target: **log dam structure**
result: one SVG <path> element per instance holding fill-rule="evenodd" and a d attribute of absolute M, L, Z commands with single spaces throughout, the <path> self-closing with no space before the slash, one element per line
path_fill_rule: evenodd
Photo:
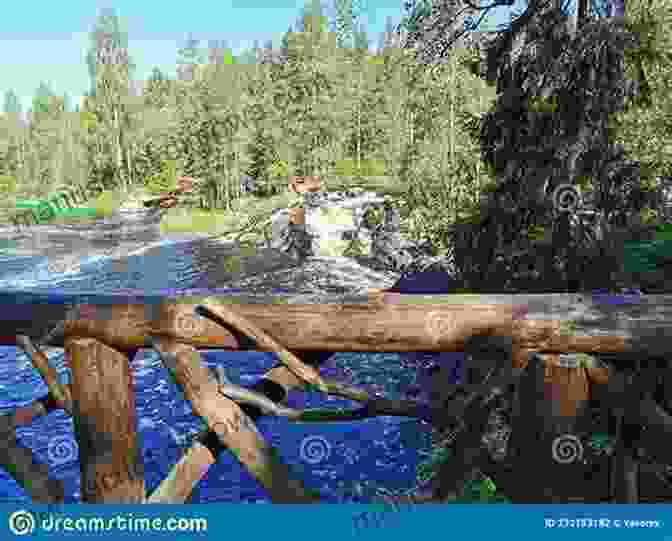
<path fill-rule="evenodd" d="M 435 494 L 445 493 L 445 484 L 459 482 L 475 459 L 481 433 L 472 432 L 493 391 L 520 382 L 522 398 L 533 374 L 541 368 L 542 391 L 529 396 L 561 404 L 543 422 L 567 428 L 578 413 L 578 406 L 601 386 L 607 406 L 624 413 L 627 422 L 644 424 L 654 448 L 672 449 L 672 417 L 654 398 L 648 386 L 661 383 L 638 375 L 653 360 L 672 358 L 672 296 L 517 295 L 406 295 L 375 290 L 362 297 L 337 296 L 319 304 L 298 304 L 292 294 L 267 297 L 250 294 L 222 296 L 194 295 L 154 296 L 60 294 L 20 292 L 0 292 L 0 344 L 23 349 L 49 387 L 49 399 L 20 409 L 0 420 L 5 445 L 0 462 L 36 502 L 63 502 L 63 485 L 49 477 L 45 467 L 35 465 L 31 452 L 17 443 L 13 429 L 56 407 L 73 415 L 79 446 L 83 503 L 184 503 L 223 448 L 229 450 L 277 503 L 318 503 L 319 496 L 306 488 L 261 435 L 253 421 L 260 415 L 276 415 L 302 422 L 331 422 L 385 415 L 411 417 L 440 426 L 457 420 L 469 426 L 455 460 L 442 473 L 443 487 L 436 487 Z M 425 405 L 409 400 L 391 400 L 340 382 L 322 378 L 316 360 L 321 352 L 357 352 L 464 351 L 474 337 L 504 341 L 509 357 L 481 381 L 466 387 L 466 399 Z M 141 348 L 154 348 L 203 423 L 203 432 L 154 492 L 146 494 L 129 359 Z M 242 388 L 209 371 L 199 355 L 202 349 L 273 351 L 280 361 L 253 389 Z M 312 389 L 361 403 L 359 410 L 295 410 L 281 404 L 290 389 Z M 637 498 L 632 479 L 633 449 L 623 445 L 615 455 L 614 500 L 633 503 Z M 40 347 L 63 347 L 72 375 L 70 384 L 62 385 Z M 587 364 L 560 370 L 551 361 L 566 353 L 609 356 L 613 365 Z M 531 486 L 537 475 L 518 476 L 520 502 L 543 501 L 539 487 Z M 538 444 L 530 419 L 514 422 L 514 438 L 531 446 Z M 531 454 L 521 453 L 516 465 L 529 473 L 535 468 Z M 540 415 L 532 401 L 530 407 L 519 407 L 519 415 Z M 581 392 L 577 394 L 576 379 L 567 375 L 581 374 Z M 672 390 L 669 365 L 665 385 Z M 481 362 L 477 356 L 467 358 L 467 364 Z"/>

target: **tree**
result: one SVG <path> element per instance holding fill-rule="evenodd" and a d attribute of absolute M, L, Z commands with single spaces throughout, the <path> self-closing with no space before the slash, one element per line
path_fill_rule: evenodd
<path fill-rule="evenodd" d="M 289 58 L 291 48 L 290 43 L 292 39 L 294 33 L 291 24 L 287 31 L 283 36 L 281 40 L 279 56 L 285 61 Z"/>
<path fill-rule="evenodd" d="M 310 2 L 304 6 L 301 17 L 297 21 L 297 32 L 318 33 L 326 33 L 328 30 L 328 18 L 324 15 L 325 10 L 322 4 L 321 0 L 310 0 Z"/>
<path fill-rule="evenodd" d="M 368 52 L 369 48 L 370 41 L 367 34 L 366 27 L 361 23 L 359 23 L 358 27 L 353 36 L 353 47 L 357 50 L 363 52 Z"/>
<path fill-rule="evenodd" d="M 11 89 L 6 91 L 4 95 L 3 108 L 3 112 L 7 114 L 11 114 L 20 115 L 22 111 L 21 103 L 18 97 L 13 89 Z"/>
<path fill-rule="evenodd" d="M 386 16 L 385 30 L 380 36 L 377 52 L 379 54 L 383 53 L 386 49 L 398 46 L 398 39 L 395 30 L 395 26 L 391 16 Z"/>
<path fill-rule="evenodd" d="M 72 102 L 69 93 L 66 92 L 63 96 L 63 108 L 64 112 L 72 112 Z"/>
<path fill-rule="evenodd" d="M 131 183 L 132 159 L 130 146 L 125 142 L 125 135 L 131 131 L 132 115 L 130 108 L 131 97 L 129 81 L 134 67 L 127 48 L 128 39 L 126 33 L 121 31 L 121 21 L 113 10 L 103 10 L 98 18 L 90 36 L 91 44 L 87 58 L 89 63 L 89 72 L 94 76 L 93 87 L 85 101 L 85 111 L 93 113 L 97 120 L 91 127 L 90 153 L 91 173 L 89 181 L 127 189 Z"/>
<path fill-rule="evenodd" d="M 343 48 L 352 47 L 354 30 L 354 21 L 355 17 L 354 8 L 352 0 L 334 0 L 335 15 L 334 30 L 337 36 L 337 43 L 339 47 Z"/>
<path fill-rule="evenodd" d="M 238 59 L 233 55 L 225 40 L 210 40 L 208 46 L 208 62 L 212 65 L 232 65 L 238 63 Z"/>
<path fill-rule="evenodd" d="M 109 48 L 120 51 L 127 51 L 128 47 L 128 34 L 122 29 L 120 20 L 113 8 L 103 8 L 96 20 L 96 23 L 90 37 L 91 41 L 91 45 L 86 54 L 86 58 L 91 84 L 90 95 L 94 97 L 96 88 L 98 63 L 98 54 L 103 41 L 104 40 L 110 41 Z M 126 57 L 126 63 L 127 77 L 130 79 L 134 73 L 135 65 L 130 57 Z"/>
<path fill-rule="evenodd" d="M 46 82 L 41 82 L 36 91 L 32 101 L 32 108 L 31 108 L 33 115 L 48 114 L 52 106 L 52 101 L 55 95 L 50 86 Z"/>
<path fill-rule="evenodd" d="M 238 63 L 243 64 L 247 64 L 249 65 L 257 63 L 257 57 L 258 45 L 252 48 L 247 49 L 240 53 L 238 57 Z"/>
<path fill-rule="evenodd" d="M 2 137 L 0 137 L 0 177 L 7 186 L 8 190 L 3 192 L 3 196 L 7 196 L 7 192 L 12 192 L 11 187 L 16 188 L 21 169 L 24 167 L 26 151 L 25 147 L 26 139 L 25 125 L 21 121 L 21 104 L 14 90 L 10 89 L 5 92 L 3 103 L 3 109 L 4 115 L 0 116 L 0 122 Z"/>
<path fill-rule="evenodd" d="M 626 51 L 625 68 L 637 90 L 629 99 L 628 107 L 624 111 L 612 118 L 611 133 L 615 143 L 621 144 L 629 155 L 637 158 L 642 168 L 642 176 L 649 185 L 653 183 L 656 177 L 672 176 L 672 148 L 669 143 L 672 138 L 672 102 L 669 91 L 672 80 L 672 57 L 669 53 L 672 48 L 672 40 L 669 30 L 672 20 L 672 7 L 663 0 L 655 0 L 651 2 L 639 0 L 631 0 L 628 5 L 627 24 L 638 32 L 640 47 Z"/>
<path fill-rule="evenodd" d="M 167 106 L 169 102 L 169 98 L 171 90 L 170 80 L 158 67 L 154 67 L 146 82 L 143 92 L 144 103 L 149 106 L 159 109 L 161 109 Z"/>
<path fill-rule="evenodd" d="M 567 13 L 557 0 L 535 0 L 505 28 L 498 31 L 483 43 L 487 80 L 496 85 L 500 98 L 481 124 L 482 157 L 495 182 L 484 198 L 473 232 L 479 232 L 467 242 L 457 259 L 470 257 L 476 244 L 481 258 L 474 280 L 483 289 L 485 278 L 510 276 L 504 268 L 515 269 L 521 263 L 502 258 L 502 254 L 526 253 L 546 278 L 553 277 L 554 287 L 588 287 L 591 280 L 605 280 L 591 273 L 599 255 L 602 269 L 616 277 L 614 244 L 594 228 L 592 241 L 581 232 L 590 229 L 578 225 L 574 217 L 553 207 L 551 196 L 556 188 L 590 179 L 599 198 L 596 204 L 603 221 L 599 227 L 613 237 L 624 225 L 629 214 L 640 210 L 639 164 L 625 158 L 622 147 L 614 145 L 608 131 L 608 116 L 623 110 L 627 81 L 623 71 L 625 51 L 636 50 L 637 34 L 622 20 L 598 17 L 590 19 L 579 10 L 579 30 L 574 36 L 567 30 Z M 404 45 L 415 49 L 420 73 L 430 64 L 434 70 L 446 57 L 447 51 L 468 34 L 456 13 L 456 4 L 446 0 L 440 8 L 418 17 Z M 466 12 L 479 15 L 474 26 L 478 27 L 480 20 L 496 3 L 479 6 L 465 0 Z M 524 233 L 537 225 L 546 230 L 546 236 L 536 240 Z M 506 286 L 505 280 L 488 286 L 500 290 Z M 560 49 L 572 52 L 566 56 L 557 54 Z M 501 269 L 495 261 L 507 261 Z M 647 91 L 640 86 L 640 96 Z"/>
<path fill-rule="evenodd" d="M 335 35 L 327 31 L 325 19 L 321 14 L 320 2 L 314 2 L 304 10 L 302 22 L 299 26 L 302 30 L 291 35 L 287 42 L 287 58 L 275 63 L 271 70 L 271 77 L 274 82 L 273 94 L 276 108 L 279 112 L 282 137 L 278 137 L 282 146 L 278 151 L 282 160 L 298 175 L 308 174 L 308 171 L 320 171 L 332 166 L 334 158 L 329 149 L 334 140 L 335 130 L 331 108 L 335 91 L 333 81 L 334 56 L 337 49 Z"/>
<path fill-rule="evenodd" d="M 189 33 L 183 47 L 179 48 L 177 53 L 178 57 L 177 61 L 178 67 L 177 71 L 178 75 L 178 80 L 185 81 L 189 81 L 193 80 L 198 65 L 203 63 L 204 59 L 203 53 L 199 48 L 200 40 L 196 39 Z"/>

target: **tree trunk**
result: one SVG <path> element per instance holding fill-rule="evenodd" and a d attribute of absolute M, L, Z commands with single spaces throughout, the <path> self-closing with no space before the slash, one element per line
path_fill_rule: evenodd
<path fill-rule="evenodd" d="M 227 298 L 243 316 L 250 318 L 291 350 L 362 351 L 461 351 L 464 336 L 494 331 L 513 334 L 517 341 L 520 356 L 527 350 L 545 353 L 600 352 L 629 360 L 641 356 L 672 356 L 672 342 L 667 338 L 672 320 L 672 296 L 643 296 L 634 301 L 609 302 L 579 295 L 462 295 L 432 296 L 432 305 L 422 304 L 423 295 L 374 294 L 369 297 L 328 296 L 319 304 L 280 304 L 281 297 L 240 296 Z M 97 321 L 88 317 L 76 324 L 76 328 L 87 329 L 123 348 L 143 347 L 150 325 L 166 325 L 177 317 L 184 328 L 167 331 L 200 348 L 238 348 L 233 335 L 207 321 L 192 316 L 195 305 L 208 297 L 190 297 L 179 301 L 154 297 L 111 305 L 107 299 L 95 308 Z M 15 345 L 16 334 L 25 334 L 33 340 L 39 340 L 66 318 L 67 304 L 79 302 L 76 296 L 26 293 L 19 296 L 0 293 L 0 299 L 6 307 L 0 329 L 0 345 Z M 514 323 L 511 317 L 523 315 L 511 306 L 512 299 L 527 308 L 527 317 Z M 56 333 L 50 345 L 63 346 L 63 338 Z M 197 333 L 186 333 L 185 321 L 192 327 L 203 329 Z M 269 254 L 262 251 L 255 257 L 268 258 Z"/>

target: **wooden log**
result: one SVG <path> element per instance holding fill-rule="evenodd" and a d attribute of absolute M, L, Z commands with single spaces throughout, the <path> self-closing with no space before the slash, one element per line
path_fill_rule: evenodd
<path fill-rule="evenodd" d="M 72 398 L 69 387 L 61 385 L 59 381 L 57 372 L 49 362 L 47 356 L 36 346 L 32 342 L 29 337 L 22 335 L 17 335 L 16 340 L 17 346 L 21 348 L 26 354 L 47 385 L 50 394 L 57 403 L 59 407 L 65 410 L 68 414 L 72 415 Z"/>
<path fill-rule="evenodd" d="M 74 419 L 79 448 L 82 501 L 86 503 L 142 503 L 145 498 L 144 470 L 141 448 L 138 441 L 135 401 L 128 356 L 92 338 L 68 337 L 65 342 L 66 355 L 69 359 L 72 372 L 71 388 L 74 402 Z"/>
<path fill-rule="evenodd" d="M 504 305 L 477 305 L 468 307 L 456 305 L 372 305 L 362 304 L 340 305 L 280 305 L 228 304 L 234 312 L 247 320 L 252 321 L 265 333 L 292 351 L 461 351 L 467 338 L 474 335 L 498 333 L 508 335 L 514 332 L 521 334 L 525 345 L 537 339 L 547 347 L 573 348 L 572 337 L 561 337 L 557 344 L 553 342 L 558 325 L 530 323 L 533 335 L 529 338 L 527 326 L 512 327 L 515 308 Z M 147 346 L 147 336 L 156 335 L 171 338 L 198 348 L 236 349 L 239 345 L 236 334 L 211 321 L 193 314 L 194 308 L 200 304 L 222 305 L 218 298 L 205 298 L 197 304 L 186 298 L 184 302 L 166 302 L 148 305 L 133 304 L 103 305 L 90 309 L 81 317 L 81 309 L 67 319 L 64 334 L 93 337 L 123 350 Z M 581 349 L 599 349 L 604 342 L 608 351 L 618 351 L 619 339 L 600 339 L 577 340 Z M 261 350 L 274 349 L 268 345 L 258 344 L 254 348 Z M 59 336 L 48 343 L 58 346 Z"/>
<path fill-rule="evenodd" d="M 0 466 L 8 472 L 24 490 L 33 501 L 39 503 L 61 503 L 65 500 L 64 488 L 61 481 L 49 478 L 47 465 L 35 462 L 32 451 L 18 443 L 15 433 L 15 427 L 12 415 L 0 415 L 0 440 L 2 444 L 0 448 Z"/>
<path fill-rule="evenodd" d="M 255 426 L 236 404 L 219 393 L 217 383 L 212 377 L 202 361 L 199 353 L 192 347 L 165 338 L 155 340 L 154 347 L 160 351 L 163 361 L 183 390 L 186 399 L 191 402 L 195 414 L 202 418 L 224 447 L 230 450 L 267 491 L 273 502 L 282 503 L 319 503 L 319 497 L 306 490 L 300 481 L 294 478 L 289 469 L 265 441 Z"/>
<path fill-rule="evenodd" d="M 203 443 L 201 436 L 210 437 L 209 433 L 202 433 L 193 440 L 191 446 L 187 451 L 173 467 L 167 476 L 148 498 L 147 503 L 177 504 L 186 502 L 195 487 L 207 473 L 209 469 L 217 460 L 218 452 Z"/>
<path fill-rule="evenodd" d="M 209 469 L 217 460 L 217 456 L 198 439 L 194 439 L 191 446 L 171 470 L 168 475 L 148 498 L 147 503 L 179 504 L 186 502 L 194 488 L 207 473 Z M 273 381 L 283 386 L 285 392 L 292 388 L 302 388 L 306 385 L 297 378 L 284 366 L 277 366 L 265 373 L 263 379 Z M 218 384 L 222 383 L 221 379 Z"/>
<path fill-rule="evenodd" d="M 207 473 L 210 467 L 216 462 L 217 458 L 208 447 L 195 440 L 192 445 L 171 470 L 169 474 L 147 499 L 147 503 L 176 504 L 186 503 L 194 488 Z"/>
<path fill-rule="evenodd" d="M 258 346 L 276 353 L 283 364 L 298 378 L 308 384 L 315 386 L 323 392 L 327 392 L 327 388 L 318 371 L 311 367 L 306 365 L 295 355 L 285 348 L 250 320 L 238 314 L 233 310 L 221 304 L 207 301 L 198 307 L 195 312 L 199 313 L 199 308 L 204 308 L 223 323 L 229 325 L 237 331 L 253 339 Z"/>
<path fill-rule="evenodd" d="M 588 376 L 583 366 L 571 367 L 560 366 L 558 360 L 559 355 L 548 354 L 543 356 L 544 372 L 544 401 L 537 405 L 546 408 L 546 419 L 545 426 L 560 434 L 573 432 L 578 418 L 585 412 L 590 398 L 590 386 Z"/>
<path fill-rule="evenodd" d="M 529 351 L 539 351 L 547 353 L 606 353 L 627 359 L 649 356 L 672 356 L 672 341 L 666 339 L 672 327 L 672 296 L 642 296 L 635 302 L 615 304 L 588 296 L 570 295 L 540 295 L 434 296 L 431 305 L 426 304 L 427 296 L 397 295 L 393 305 L 387 302 L 368 302 L 368 297 L 351 298 L 333 297 L 333 304 L 278 304 L 280 300 L 291 301 L 292 295 L 271 297 L 222 297 L 213 299 L 234 305 L 238 313 L 251 320 L 291 351 L 419 351 L 460 350 L 460 340 L 437 338 L 452 322 L 470 312 L 469 320 L 477 320 L 486 313 L 491 323 L 502 324 L 507 310 L 513 317 L 517 313 L 512 304 L 528 306 L 528 316 L 513 326 L 520 363 L 524 363 Z M 94 335 L 122 350 L 145 346 L 146 330 L 167 325 L 164 334 L 199 348 L 230 349 L 251 348 L 236 342 L 234 335 L 211 322 L 199 323 L 202 334 L 196 333 L 184 323 L 195 306 L 205 301 L 209 297 L 183 297 L 176 299 L 150 297 L 127 300 L 121 297 L 113 307 L 107 299 L 97 304 L 95 322 L 70 322 L 70 331 L 86 333 L 86 327 L 95 327 Z M 67 316 L 67 303 L 77 303 L 79 298 L 60 295 L 63 305 L 55 304 L 46 295 L 32 294 L 0 294 L 0 302 L 6 306 L 0 318 L 0 345 L 15 345 L 15 334 L 25 334 L 35 341 L 40 339 Z M 119 321 L 120 316 L 130 304 L 135 312 L 132 321 Z M 53 338 L 49 345 L 63 347 L 63 334 Z M 479 321 L 474 330 L 489 328 L 486 322 Z M 566 322 L 574 323 L 574 330 L 567 330 Z"/>

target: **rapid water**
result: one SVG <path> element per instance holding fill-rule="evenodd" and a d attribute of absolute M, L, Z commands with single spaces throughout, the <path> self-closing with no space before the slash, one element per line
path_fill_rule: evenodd
<path fill-rule="evenodd" d="M 181 237 L 70 247 L 36 246 L 18 241 L 0 256 L 0 290 L 94 292 L 127 289 L 150 291 L 171 291 L 230 285 L 217 278 L 218 260 L 231 249 L 225 245 L 203 244 L 202 239 Z M 321 491 L 326 502 L 370 501 L 381 487 L 399 492 L 414 486 L 417 465 L 430 448 L 430 426 L 412 419 L 384 417 L 346 423 L 289 423 L 285 419 L 260 417 L 258 428 L 307 486 Z M 138 412 L 138 429 L 143 447 L 147 487 L 151 492 L 166 475 L 200 427 L 188 404 L 168 376 L 154 351 L 140 351 L 132 363 Z M 428 400 L 426 379 L 429 367 L 439 361 L 431 357 L 402 357 L 396 354 L 351 354 L 335 354 L 320 371 L 325 375 L 393 397 Z M 49 463 L 51 475 L 64 481 L 70 503 L 79 499 L 79 464 L 71 419 L 59 410 L 17 430 L 19 442 L 32 449 L 38 462 Z M 192 494 L 192 503 L 223 502 L 263 502 L 268 500 L 260 487 L 228 452 L 224 452 Z M 4 414 L 46 395 L 48 389 L 23 353 L 5 346 L 0 349 L 0 408 Z M 202 353 L 208 366 L 222 365 L 231 380 L 248 386 L 278 362 L 273 354 L 256 352 L 210 352 Z M 356 404 L 315 393 L 290 393 L 290 407 L 352 407 Z M 9 475 L 0 469 L 0 502 L 28 502 L 28 498 Z M 70 378 L 62 350 L 48 350 L 48 356 L 64 381 Z M 442 354 L 441 362 L 456 363 L 462 356 Z M 347 287 L 347 277 L 337 276 Z M 351 280 L 361 284 L 360 277 Z"/>

